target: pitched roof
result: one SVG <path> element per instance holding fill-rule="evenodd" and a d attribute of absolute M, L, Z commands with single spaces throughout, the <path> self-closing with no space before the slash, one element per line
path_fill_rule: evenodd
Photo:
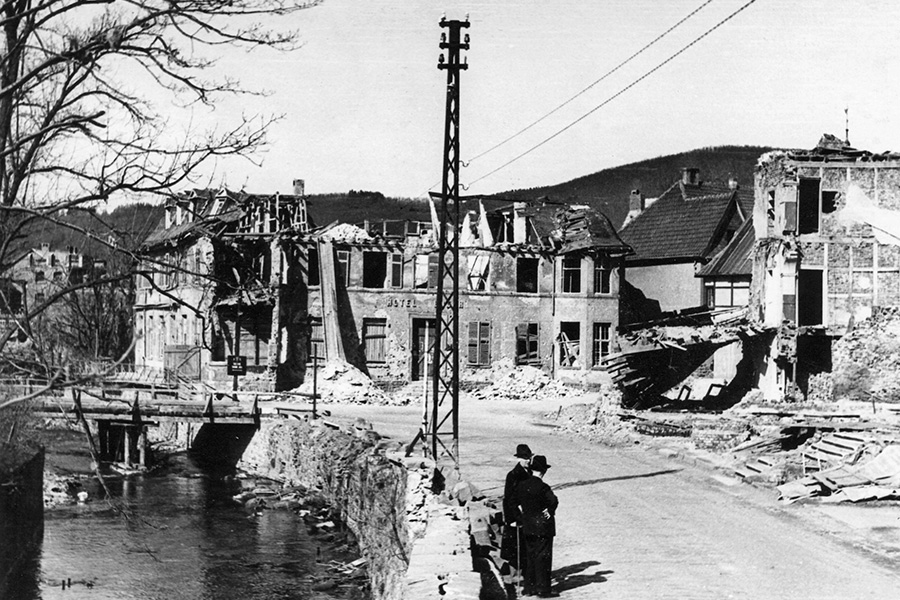
<path fill-rule="evenodd" d="M 755 233 L 752 218 L 748 218 L 741 226 L 729 244 L 697 272 L 697 277 L 723 277 L 746 276 L 752 275 L 752 252 L 755 242 Z"/>
<path fill-rule="evenodd" d="M 687 184 L 679 181 L 667 190 L 653 203 L 619 232 L 620 237 L 634 249 L 635 254 L 628 258 L 628 262 L 663 260 L 694 260 L 707 258 L 716 249 L 728 223 L 734 218 L 736 210 L 741 223 L 752 215 L 753 201 L 752 192 L 738 188 L 732 189 L 728 185 L 711 183 Z"/>

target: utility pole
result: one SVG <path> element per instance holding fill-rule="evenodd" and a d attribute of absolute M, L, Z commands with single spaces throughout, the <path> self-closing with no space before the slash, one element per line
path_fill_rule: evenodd
<path fill-rule="evenodd" d="M 440 48 L 447 51 L 439 56 L 438 69 L 447 71 L 447 83 L 442 188 L 440 199 L 438 246 L 438 267 L 436 304 L 433 389 L 430 421 L 425 436 L 431 435 L 431 457 L 437 461 L 441 453 L 449 455 L 458 471 L 459 405 L 459 211 L 459 127 L 460 71 L 468 68 L 467 62 L 460 60 L 461 50 L 469 50 L 469 36 L 461 37 L 461 30 L 469 27 L 468 15 L 464 21 L 441 19 L 440 26 L 448 31 L 441 34 Z M 449 419 L 450 446 L 442 439 L 448 436 L 446 423 Z"/>

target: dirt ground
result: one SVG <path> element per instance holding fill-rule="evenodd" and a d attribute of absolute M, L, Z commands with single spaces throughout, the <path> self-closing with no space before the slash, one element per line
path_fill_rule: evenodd
<path fill-rule="evenodd" d="M 592 396 L 522 400 L 477 399 L 467 395 L 461 398 L 459 452 L 461 473 L 489 496 L 499 496 L 506 472 L 514 465 L 512 455 L 517 443 L 528 443 L 535 452 L 546 455 L 551 466 L 546 479 L 559 498 L 558 533 L 554 547 L 554 588 L 564 598 L 665 598 L 830 599 L 895 597 L 900 581 L 900 506 L 895 502 L 876 502 L 859 505 L 826 505 L 810 502 L 782 505 L 774 488 L 748 485 L 720 468 L 708 453 L 693 451 L 671 439 L 659 438 L 609 445 L 561 430 L 555 418 L 570 404 L 592 402 Z M 406 443 L 412 439 L 421 421 L 421 407 L 350 404 L 323 405 L 335 422 L 364 418 L 381 434 Z"/>

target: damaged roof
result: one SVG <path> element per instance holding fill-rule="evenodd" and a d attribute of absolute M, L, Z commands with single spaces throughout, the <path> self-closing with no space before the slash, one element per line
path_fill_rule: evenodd
<path fill-rule="evenodd" d="M 253 194 L 242 192 L 236 192 L 226 189 L 194 189 L 194 190 L 170 197 L 167 201 L 167 210 L 180 204 L 187 210 L 192 212 L 192 218 L 166 228 L 166 217 L 161 218 L 155 229 L 144 242 L 144 248 L 149 248 L 166 243 L 176 243 L 183 238 L 218 233 L 210 230 L 238 222 L 245 215 L 247 207 L 272 199 L 275 195 Z M 278 194 L 281 202 L 288 204 L 299 200 L 301 196 L 286 194 Z"/>
<path fill-rule="evenodd" d="M 613 226 L 606 216 L 589 207 L 583 206 L 566 207 L 558 212 L 556 216 L 562 234 L 560 252 L 564 253 L 596 249 L 630 252 L 631 248 L 617 235 Z"/>
<path fill-rule="evenodd" d="M 752 218 L 748 218 L 739 228 L 731 242 L 698 271 L 696 277 L 727 277 L 752 276 L 752 253 L 755 242 L 755 232 Z"/>
<path fill-rule="evenodd" d="M 900 160 L 900 153 L 887 151 L 880 154 L 854 148 L 846 140 L 842 140 L 834 135 L 825 133 L 820 139 L 816 146 L 809 150 L 794 149 L 764 154 L 760 162 L 764 162 L 767 157 L 771 156 L 786 155 L 790 160 L 820 162 L 844 162 L 848 161 L 863 162 L 895 161 Z"/>
<path fill-rule="evenodd" d="M 736 218 L 740 224 L 752 216 L 753 202 L 752 191 L 721 184 L 703 182 L 696 184 L 686 184 L 679 180 L 618 233 L 621 237 L 634 251 L 628 262 L 648 261 L 671 262 L 679 260 L 701 260 L 707 258 L 720 247 L 722 239 L 729 224 Z"/>

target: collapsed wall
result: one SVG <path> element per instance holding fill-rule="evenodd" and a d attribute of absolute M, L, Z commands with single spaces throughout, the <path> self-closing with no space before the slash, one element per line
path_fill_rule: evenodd
<path fill-rule="evenodd" d="M 877 307 L 873 308 L 871 317 L 855 324 L 847 334 L 835 341 L 832 347 L 832 378 L 835 397 L 866 401 L 875 400 L 882 402 L 900 403 L 900 307 Z"/>

